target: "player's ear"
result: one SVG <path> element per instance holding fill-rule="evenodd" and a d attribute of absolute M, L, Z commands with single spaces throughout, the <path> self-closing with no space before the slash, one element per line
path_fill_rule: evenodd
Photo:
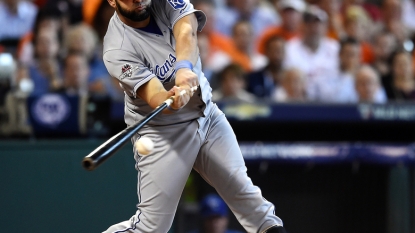
<path fill-rule="evenodd" d="M 114 8 L 116 8 L 116 4 L 115 1 L 117 0 L 107 0 L 111 7 L 112 6 Z"/>

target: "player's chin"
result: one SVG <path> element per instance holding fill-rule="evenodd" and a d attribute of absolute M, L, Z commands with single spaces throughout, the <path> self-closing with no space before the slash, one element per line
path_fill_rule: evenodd
<path fill-rule="evenodd" d="M 134 11 L 136 12 L 134 13 L 141 14 L 141 12 L 146 11 L 147 7 L 148 6 L 142 5 L 135 7 Z"/>

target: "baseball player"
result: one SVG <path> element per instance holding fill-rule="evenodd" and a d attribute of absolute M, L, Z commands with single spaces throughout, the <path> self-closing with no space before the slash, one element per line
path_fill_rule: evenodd
<path fill-rule="evenodd" d="M 110 21 L 104 41 L 104 62 L 110 74 L 118 79 L 125 92 L 125 123 L 130 125 L 138 121 L 164 101 L 173 95 L 174 103 L 152 120 L 140 131 L 141 135 L 151 138 L 154 143 L 154 148 L 148 156 L 141 156 L 135 151 L 136 168 L 138 172 L 138 186 L 137 190 L 139 201 L 137 212 L 128 220 L 109 227 L 104 233 L 135 232 L 148 233 L 152 232 L 165 233 L 170 229 L 180 197 L 192 167 L 210 184 L 215 188 L 231 209 L 241 224 L 249 233 L 276 232 L 284 232 L 281 219 L 274 215 L 274 206 L 263 198 L 260 189 L 253 185 L 247 174 L 243 158 L 233 131 L 224 115 L 211 100 L 211 88 L 203 73 L 197 47 L 197 30 L 201 31 L 206 21 L 204 13 L 194 9 L 192 4 L 187 0 L 108 0 L 109 4 L 117 10 Z M 190 89 L 195 86 L 199 88 L 194 92 Z M 137 140 L 138 136 L 134 136 L 131 141 Z M 184 89 L 186 94 L 179 95 Z"/>

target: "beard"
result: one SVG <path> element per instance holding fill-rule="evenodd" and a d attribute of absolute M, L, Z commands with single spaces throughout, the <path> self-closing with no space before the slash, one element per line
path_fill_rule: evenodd
<path fill-rule="evenodd" d="M 149 0 L 149 4 L 146 5 L 144 9 L 139 12 L 136 12 L 136 10 L 129 10 L 122 8 L 119 4 L 117 0 L 115 1 L 117 10 L 121 15 L 130 20 L 135 22 L 139 22 L 144 20 L 148 18 L 150 15 L 151 0 L 150 2 Z"/>

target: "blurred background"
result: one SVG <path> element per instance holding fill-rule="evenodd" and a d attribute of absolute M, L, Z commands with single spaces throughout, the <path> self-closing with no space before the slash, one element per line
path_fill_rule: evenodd
<path fill-rule="evenodd" d="M 265 198 L 275 204 L 275 214 L 282 218 L 289 233 L 347 233 L 352 232 L 415 233 L 415 76 L 415 0 L 192 0 L 195 8 L 205 11 L 208 21 L 198 40 L 204 71 L 213 89 L 213 98 L 225 113 L 236 133 L 251 178 L 261 189 Z M 136 174 L 131 144 L 127 146 L 93 173 L 81 169 L 81 159 L 107 139 L 126 127 L 124 120 L 124 93 L 116 79 L 109 76 L 102 60 L 102 42 L 109 21 L 114 12 L 106 0 L 0 0 L 0 186 L 0 228 L 2 232 L 101 232 L 113 224 L 129 218 L 134 214 L 136 202 Z M 170 232 L 223 232 L 218 228 L 227 228 L 243 232 L 242 228 L 210 186 L 196 173 L 191 173 Z"/>

